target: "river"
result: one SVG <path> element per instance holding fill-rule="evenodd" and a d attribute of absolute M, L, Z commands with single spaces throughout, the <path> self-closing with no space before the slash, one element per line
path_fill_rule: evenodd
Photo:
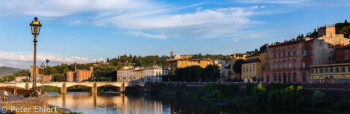
<path fill-rule="evenodd" d="M 157 97 L 153 97 L 149 95 L 126 95 L 121 93 L 95 94 L 90 94 L 86 92 L 69 92 L 66 94 L 61 94 L 53 92 L 48 92 L 48 103 L 52 105 L 69 109 L 75 112 L 82 112 L 85 114 L 172 114 L 176 113 L 185 114 L 201 114 L 199 113 L 208 114 L 310 114 L 314 113 L 321 114 L 328 114 L 325 112 L 318 112 L 306 110 L 286 108 L 276 107 L 260 106 L 255 104 L 239 103 L 229 103 L 212 101 L 194 100 L 184 99 Z"/>

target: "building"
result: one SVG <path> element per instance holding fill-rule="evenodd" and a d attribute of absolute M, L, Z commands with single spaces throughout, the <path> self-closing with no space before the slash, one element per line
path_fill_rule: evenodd
<path fill-rule="evenodd" d="M 122 69 L 117 70 L 117 81 L 120 82 L 128 82 L 133 81 L 133 80 L 135 76 L 135 71 L 133 66 L 125 66 L 121 68 Z"/>
<path fill-rule="evenodd" d="M 174 57 L 172 50 L 170 53 L 170 59 L 189 59 L 193 57 L 193 55 L 184 55 L 176 54 Z"/>
<path fill-rule="evenodd" d="M 350 82 L 350 63 L 341 63 L 337 64 L 333 64 L 317 65 L 310 66 L 311 80 L 311 82 L 316 83 L 346 83 Z"/>
<path fill-rule="evenodd" d="M 224 79 L 225 74 L 226 66 L 225 68 L 226 64 L 226 61 L 225 60 L 215 59 L 214 61 L 214 65 L 217 65 L 219 67 L 220 73 L 220 77 L 223 77 Z"/>
<path fill-rule="evenodd" d="M 199 66 L 203 68 L 208 67 L 206 66 L 211 65 L 213 64 L 213 60 L 209 59 L 172 59 L 167 61 L 170 63 L 170 74 L 174 75 L 175 74 L 175 70 L 178 68 L 182 68 L 192 66 Z"/>
<path fill-rule="evenodd" d="M 142 81 L 147 82 L 162 82 L 162 76 L 168 75 L 169 69 L 165 67 L 161 68 L 163 67 L 153 66 L 155 67 L 145 69 L 144 72 L 144 80 Z"/>
<path fill-rule="evenodd" d="M 29 80 L 29 76 L 16 76 L 15 79 L 16 82 L 28 82 Z"/>
<path fill-rule="evenodd" d="M 335 26 L 327 26 L 318 28 L 318 36 L 315 38 L 306 37 L 308 38 L 300 38 L 294 39 L 280 43 L 274 43 L 268 47 L 268 65 L 269 63 L 268 71 L 264 75 L 264 79 L 268 82 L 305 82 L 310 81 L 311 77 L 310 75 L 309 66 L 314 65 L 321 65 L 330 63 L 334 62 L 333 58 L 335 49 L 335 45 L 342 44 L 349 44 L 350 39 L 346 38 L 341 34 L 335 34 Z"/>
<path fill-rule="evenodd" d="M 131 66 L 127 66 L 122 68 L 118 70 L 117 71 L 117 81 L 120 82 L 162 82 L 162 76 L 167 75 L 169 71 L 168 68 L 164 68 L 156 66 L 150 67 L 151 68 L 135 67 L 135 68 Z"/>
<path fill-rule="evenodd" d="M 66 80 L 69 82 L 81 82 L 90 78 L 93 74 L 93 67 L 91 66 L 89 70 L 83 69 L 77 69 L 74 71 L 68 71 L 66 74 Z"/>
<path fill-rule="evenodd" d="M 252 55 L 247 56 L 246 58 L 246 62 L 242 64 L 242 77 L 243 81 L 247 83 L 254 82 L 259 82 L 263 81 L 263 71 L 266 69 L 267 65 L 267 52 L 263 52 L 261 53 L 256 53 Z"/>
<path fill-rule="evenodd" d="M 335 48 L 335 53 L 334 57 L 336 58 L 334 58 L 335 62 L 333 63 L 349 63 L 350 61 L 350 57 L 349 59 L 350 55 L 350 45 L 344 46 L 344 44 L 339 44 L 341 45 L 336 45 Z"/>
<path fill-rule="evenodd" d="M 42 75 L 41 80 L 44 82 L 50 82 L 52 79 L 52 75 Z"/>
<path fill-rule="evenodd" d="M 231 55 L 230 66 L 229 64 L 230 69 L 231 70 L 227 71 L 226 76 L 225 74 L 226 79 L 241 79 L 241 74 L 237 73 L 234 72 L 234 64 L 237 60 L 242 59 L 242 60 L 246 60 L 246 57 L 249 55 L 246 53 L 233 53 L 235 54 Z"/>

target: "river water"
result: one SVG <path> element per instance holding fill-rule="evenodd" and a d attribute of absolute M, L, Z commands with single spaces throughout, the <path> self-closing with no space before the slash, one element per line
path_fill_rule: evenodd
<path fill-rule="evenodd" d="M 98 94 L 90 94 L 86 92 L 69 92 L 66 94 L 52 93 L 48 93 L 48 103 L 52 105 L 69 109 L 75 112 L 82 112 L 85 114 L 202 114 L 267 114 L 311 114 L 315 113 L 320 114 L 328 114 L 325 112 L 319 112 L 297 109 L 275 107 L 259 106 L 255 104 L 237 103 L 228 103 L 212 101 L 194 100 L 174 98 L 165 98 L 153 97 L 149 95 L 127 95 L 120 93 Z"/>

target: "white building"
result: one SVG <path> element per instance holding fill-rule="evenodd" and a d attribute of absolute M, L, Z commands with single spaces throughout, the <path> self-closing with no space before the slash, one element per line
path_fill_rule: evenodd
<path fill-rule="evenodd" d="M 138 68 L 130 67 L 124 67 L 121 69 L 117 71 L 117 81 L 120 82 L 157 82 L 162 82 L 162 76 L 167 75 L 169 71 L 168 68 L 164 68 L 156 66 L 150 68 L 136 67 Z"/>

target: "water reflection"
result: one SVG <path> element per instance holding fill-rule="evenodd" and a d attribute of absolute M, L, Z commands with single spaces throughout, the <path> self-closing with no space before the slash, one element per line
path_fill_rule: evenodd
<path fill-rule="evenodd" d="M 309 111 L 299 109 L 281 108 L 275 107 L 259 106 L 254 104 L 234 103 L 228 103 L 207 101 L 184 99 L 180 99 L 160 97 L 154 97 L 147 95 L 128 95 L 115 93 L 113 94 L 105 94 L 101 95 L 91 94 L 83 92 L 71 92 L 67 94 L 49 93 L 48 96 L 48 103 L 54 105 L 61 107 L 64 107 L 76 112 L 84 112 L 84 114 L 125 114 L 168 114 L 172 113 L 185 114 L 296 114 L 294 113 L 303 114 L 315 113 L 322 114 L 326 114 L 325 112 L 321 112 Z"/>
<path fill-rule="evenodd" d="M 71 92 L 73 93 L 64 94 L 52 93 L 48 93 L 48 102 L 49 104 L 70 109 L 73 111 L 78 112 L 83 112 L 89 114 L 89 113 L 93 114 L 98 113 L 107 113 L 111 114 L 120 113 L 131 113 L 135 114 L 148 113 L 153 113 L 158 114 L 163 113 L 163 105 L 161 101 L 151 101 L 144 98 L 146 97 L 138 96 L 125 96 L 125 94 L 106 94 L 100 95 L 92 94 L 81 92 Z"/>

